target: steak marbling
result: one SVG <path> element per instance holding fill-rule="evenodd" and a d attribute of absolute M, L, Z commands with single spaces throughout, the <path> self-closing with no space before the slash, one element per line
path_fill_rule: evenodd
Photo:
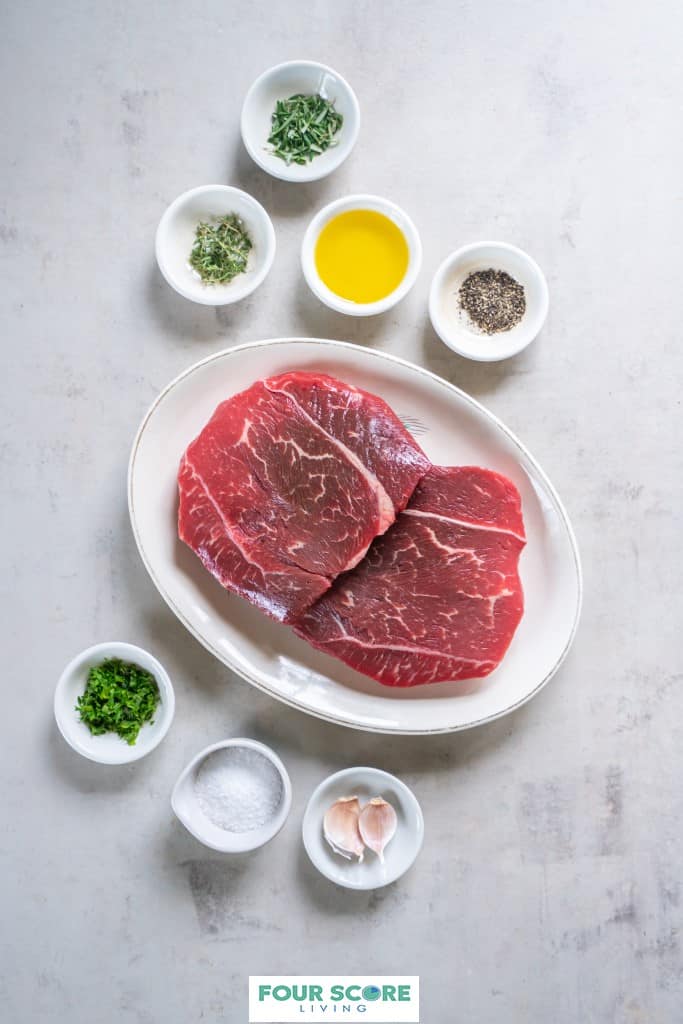
<path fill-rule="evenodd" d="M 337 657 L 355 669 L 389 686 L 405 686 L 486 676 L 501 662 L 523 613 L 523 594 L 517 568 L 525 537 L 519 492 L 506 477 L 480 467 L 432 467 L 420 482 L 406 510 L 399 515 L 394 525 L 374 542 L 362 563 L 344 576 L 295 625 L 296 632 L 315 647 Z"/>
<path fill-rule="evenodd" d="M 362 559 L 373 539 L 387 530 L 404 507 L 430 463 L 387 404 L 378 397 L 321 373 L 290 372 L 255 383 L 252 387 L 223 402 L 182 457 L 179 473 L 179 535 L 225 588 L 242 596 L 274 618 L 288 623 L 296 619 L 327 590 L 338 575 L 353 568 Z"/>

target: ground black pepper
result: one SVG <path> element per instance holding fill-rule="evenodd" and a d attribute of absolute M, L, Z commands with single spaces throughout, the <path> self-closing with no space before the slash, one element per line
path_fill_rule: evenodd
<path fill-rule="evenodd" d="M 500 270 L 488 269 L 471 273 L 464 281 L 460 287 L 458 295 L 460 307 L 468 316 L 475 326 L 485 334 L 494 334 L 509 330 L 521 320 L 526 310 L 524 287 L 506 272 Z"/>

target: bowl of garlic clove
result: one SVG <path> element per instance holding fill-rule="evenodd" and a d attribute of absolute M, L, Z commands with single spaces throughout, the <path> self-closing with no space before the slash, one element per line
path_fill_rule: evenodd
<path fill-rule="evenodd" d="M 411 790 L 396 777 L 379 769 L 368 767 L 354 767 L 337 772 L 324 780 L 311 795 L 304 816 L 302 830 L 304 846 L 313 865 L 326 877 L 340 886 L 360 890 L 376 889 L 394 882 L 410 868 L 421 849 L 424 832 L 424 824 L 420 805 Z"/>

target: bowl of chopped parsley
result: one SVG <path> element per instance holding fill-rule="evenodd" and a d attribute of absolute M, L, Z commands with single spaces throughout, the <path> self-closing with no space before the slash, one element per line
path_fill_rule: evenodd
<path fill-rule="evenodd" d="M 244 101 L 241 117 L 241 133 L 244 144 L 252 159 L 265 171 L 277 178 L 293 182 L 308 182 L 320 179 L 333 172 L 349 156 L 356 142 L 360 125 L 359 105 L 354 92 L 344 78 L 328 66 L 312 61 L 290 61 L 266 70 L 251 86 Z"/>
<path fill-rule="evenodd" d="M 216 306 L 234 303 L 251 294 L 265 279 L 271 268 L 275 253 L 275 232 L 269 215 L 259 202 L 243 190 L 223 185 L 209 185 L 196 188 L 182 194 L 168 208 L 162 217 L 157 230 L 155 247 L 158 265 L 166 281 L 180 294 L 197 303 Z"/>
<path fill-rule="evenodd" d="M 55 692 L 54 709 L 57 725 L 66 742 L 85 758 L 105 764 L 123 764 L 138 760 L 153 750 L 165 736 L 173 718 L 175 706 L 174 692 L 169 676 L 159 661 L 143 649 L 127 643 L 110 642 L 96 645 L 80 653 L 68 664 L 60 678 Z"/>

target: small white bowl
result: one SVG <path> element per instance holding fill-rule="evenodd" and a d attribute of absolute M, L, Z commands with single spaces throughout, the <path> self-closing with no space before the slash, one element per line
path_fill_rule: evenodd
<path fill-rule="evenodd" d="M 260 203 L 246 192 L 231 186 L 219 185 L 206 185 L 187 191 L 173 201 L 162 216 L 156 233 L 155 250 L 160 271 L 168 283 L 182 296 L 200 304 L 218 306 L 234 303 L 248 296 L 264 281 L 273 263 L 276 247 L 274 228 L 269 215 Z M 234 212 L 242 221 L 253 243 L 249 256 L 247 271 L 225 284 L 205 284 L 189 262 L 198 223 L 211 220 Z"/>
<path fill-rule="evenodd" d="M 302 244 L 301 259 L 304 276 L 312 292 L 328 307 L 338 312 L 357 317 L 375 315 L 385 312 L 397 304 L 412 288 L 420 271 L 422 260 L 422 247 L 419 235 L 413 222 L 401 208 L 388 200 L 378 196 L 366 194 L 358 194 L 344 197 L 325 206 L 312 219 L 305 233 Z M 360 209 L 372 210 L 384 215 L 395 223 L 403 233 L 409 248 L 409 263 L 404 277 L 396 289 L 382 299 L 371 303 L 359 303 L 343 298 L 332 291 L 320 278 L 315 263 L 315 247 L 321 231 L 332 218 L 344 212 Z"/>
<path fill-rule="evenodd" d="M 464 246 L 447 257 L 438 269 L 432 281 L 429 300 L 429 314 L 434 329 L 442 341 L 455 352 L 470 359 L 480 361 L 497 361 L 516 355 L 532 342 L 541 330 L 547 316 L 549 301 L 547 282 L 538 264 L 521 249 L 502 242 L 486 241 Z M 458 307 L 458 292 L 463 281 L 473 272 L 487 269 L 504 270 L 522 285 L 525 291 L 526 311 L 520 322 L 508 331 L 490 335 L 479 332 L 469 324 L 467 316 Z"/>
<path fill-rule="evenodd" d="M 290 61 L 271 68 L 262 74 L 249 89 L 243 105 L 241 117 L 241 133 L 244 144 L 250 156 L 264 170 L 278 179 L 293 182 L 309 182 L 323 178 L 339 167 L 350 154 L 356 142 L 360 125 L 360 113 L 357 98 L 346 80 L 331 68 L 313 61 Z M 317 94 L 333 102 L 336 110 L 343 116 L 343 123 L 336 137 L 337 143 L 305 165 L 288 164 L 271 152 L 267 141 L 271 131 L 271 119 L 277 102 L 297 94 Z"/>
<path fill-rule="evenodd" d="M 303 819 L 302 831 L 304 846 L 312 863 L 326 878 L 343 887 L 358 890 L 376 889 L 394 882 L 411 867 L 421 848 L 424 835 L 424 822 L 420 805 L 411 790 L 396 777 L 384 771 L 369 767 L 355 767 L 340 771 L 328 777 L 316 789 L 309 800 Z M 330 806 L 340 797 L 357 795 L 362 806 L 375 796 L 381 796 L 395 808 L 398 820 L 397 832 L 384 850 L 385 864 L 370 850 L 365 851 L 363 862 L 347 860 L 333 851 L 323 835 L 323 818 Z"/>
<path fill-rule="evenodd" d="M 54 713 L 58 727 L 64 739 L 75 751 L 92 761 L 110 765 L 126 764 L 141 759 L 158 746 L 168 731 L 174 716 L 175 706 L 174 692 L 169 676 L 158 660 L 142 648 L 124 642 L 106 642 L 88 648 L 75 657 L 65 668 L 57 684 L 54 700 Z M 135 743 L 132 747 L 115 733 L 93 735 L 85 724 L 81 722 L 76 707 L 77 698 L 85 691 L 89 670 L 108 658 L 116 658 L 136 664 L 152 673 L 157 681 L 161 699 L 152 722 L 144 724 Z"/>
<path fill-rule="evenodd" d="M 284 764 L 274 751 L 260 742 L 245 738 L 235 738 L 218 742 L 204 749 L 194 757 L 180 775 L 174 787 L 171 799 L 172 809 L 185 828 L 200 842 L 211 849 L 228 853 L 241 853 L 259 848 L 276 836 L 283 826 L 291 809 L 292 793 L 291 782 Z M 198 768 L 208 755 L 227 747 L 242 747 L 256 751 L 273 764 L 282 780 L 282 798 L 276 814 L 261 827 L 243 832 L 231 832 L 214 825 L 200 808 L 194 790 L 194 782 Z"/>

